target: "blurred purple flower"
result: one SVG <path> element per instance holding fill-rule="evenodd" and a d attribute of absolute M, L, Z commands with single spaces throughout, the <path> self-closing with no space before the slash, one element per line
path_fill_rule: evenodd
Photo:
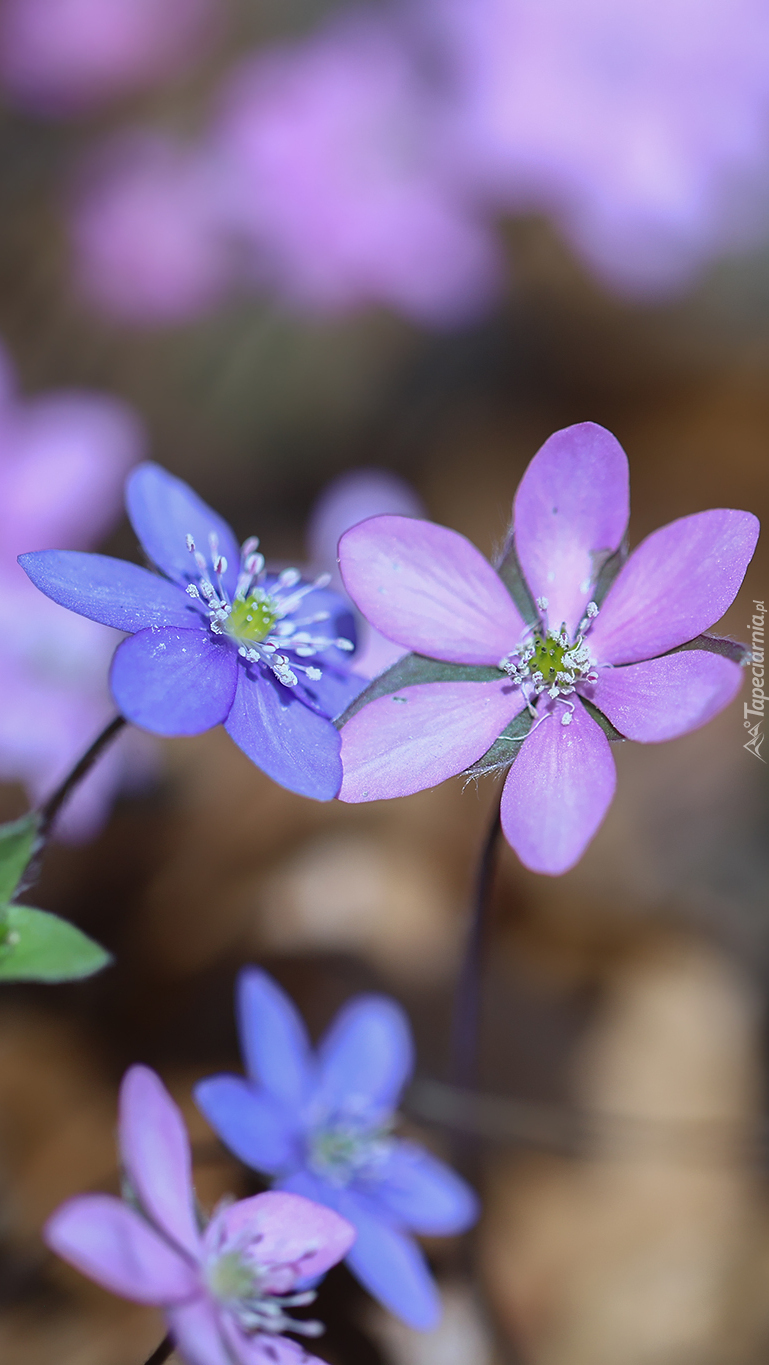
<path fill-rule="evenodd" d="M 389 471 L 371 468 L 349 471 L 331 482 L 320 495 L 311 514 L 308 530 L 309 561 L 315 572 L 330 572 L 331 578 L 330 587 L 346 596 L 338 565 L 338 546 L 341 535 L 353 526 L 372 516 L 388 514 L 419 517 L 425 511 L 416 492 L 408 483 Z M 351 670 L 365 679 L 372 678 L 392 665 L 405 652 L 376 631 L 356 610 L 356 622 L 358 647 Z"/>
<path fill-rule="evenodd" d="M 48 1246 L 80 1271 L 115 1294 L 137 1302 L 162 1308 L 175 1344 L 188 1365 L 322 1365 L 282 1332 L 316 1336 L 322 1329 L 320 1324 L 294 1318 L 288 1310 L 312 1302 L 316 1294 L 302 1288 L 302 1282 L 322 1275 L 345 1255 L 355 1236 L 354 1229 L 337 1214 L 293 1194 L 265 1193 L 232 1204 L 223 1200 L 205 1228 L 200 1227 L 192 1180 L 190 1147 L 182 1116 L 153 1070 L 137 1065 L 128 1070 L 121 1087 L 119 1136 L 122 1162 L 129 1190 L 128 1202 L 103 1194 L 78 1196 L 63 1204 L 48 1221 L 43 1235 Z"/>
<path fill-rule="evenodd" d="M 0 11 L 0 79 L 10 97 L 21 106 L 49 116 L 66 116 L 89 110 L 177 73 L 203 53 L 215 30 L 219 7 L 218 0 L 5 0 Z"/>
<path fill-rule="evenodd" d="M 612 284 L 644 294 L 683 285 L 702 263 L 722 250 L 741 245 L 766 226 L 769 159 L 769 9 L 763 0 L 478 0 L 425 0 L 424 10 L 455 82 L 454 98 L 447 106 L 446 150 L 461 181 L 475 183 L 483 198 L 518 211 L 552 211 L 577 250 Z"/>
<path fill-rule="evenodd" d="M 80 171 L 70 197 L 69 220 L 77 283 L 84 297 L 108 316 L 127 323 L 154 325 L 182 322 L 216 304 L 227 291 L 232 271 L 231 255 L 221 230 L 215 167 L 194 147 L 163 134 L 137 130 L 111 139 L 90 155 Z"/>
<path fill-rule="evenodd" d="M 434 101 L 429 87 L 416 70 L 409 47 L 394 24 L 370 13 L 354 11 L 302 43 L 266 51 L 238 67 L 225 86 L 211 141 L 227 171 L 232 231 L 251 247 L 255 281 L 297 308 L 335 313 L 378 301 L 435 325 L 456 322 L 484 309 L 497 282 L 498 262 L 493 239 L 456 193 L 444 184 L 432 152 Z"/>
<path fill-rule="evenodd" d="M 503 580 L 463 535 L 428 522 L 392 517 L 375 518 L 344 534 L 340 546 L 341 572 L 350 596 L 376 628 L 400 645 L 430 658 L 479 668 L 478 676 L 406 686 L 367 704 L 343 727 L 341 800 L 356 802 L 406 795 L 434 785 L 476 764 L 516 717 L 533 719 L 510 740 L 511 768 L 503 790 L 501 811 L 504 834 L 527 868 L 556 876 L 576 864 L 602 821 L 615 791 L 615 770 L 607 736 L 584 704 L 597 708 L 625 738 L 650 743 L 671 739 L 705 724 L 736 696 L 742 672 L 733 660 L 701 648 L 670 653 L 692 641 L 723 615 L 738 591 L 756 543 L 759 523 L 751 513 L 719 509 L 687 516 L 656 531 L 640 544 L 617 574 L 598 612 L 593 596 L 599 569 L 623 542 L 629 514 L 627 458 L 615 438 L 597 424 L 585 423 L 554 433 L 532 460 L 517 491 L 514 507 L 514 547 L 538 616 L 527 626 Z"/>
<path fill-rule="evenodd" d="M 114 633 L 91 622 L 79 621 L 34 590 L 15 560 L 19 552 L 59 545 L 73 548 L 94 545 L 115 522 L 120 512 L 122 484 L 128 469 L 143 453 L 144 437 L 134 413 L 114 398 L 74 390 L 50 393 L 30 399 L 18 398 L 10 359 L 0 349 L 0 693 L 0 781 L 23 781 L 33 802 L 49 794 L 115 711 L 106 686 L 107 667 L 114 645 Z M 71 838 L 86 838 L 97 830 L 118 787 L 139 781 L 152 760 L 147 744 L 120 740 L 81 785 L 57 824 L 57 832 Z"/>
<path fill-rule="evenodd" d="M 223 1141 L 248 1165 L 275 1178 L 276 1185 L 336 1209 L 358 1230 L 346 1263 L 373 1296 L 415 1328 L 429 1331 L 440 1318 L 440 1297 L 423 1257 L 407 1230 L 426 1235 L 458 1234 L 477 1218 L 477 1198 L 461 1178 L 417 1144 L 391 1136 L 396 1104 L 413 1068 L 413 1046 L 407 1018 L 395 1002 L 384 996 L 358 996 L 342 1009 L 314 1055 L 302 1020 L 290 999 L 265 972 L 250 968 L 240 974 L 238 993 L 239 1033 L 250 1079 L 224 1075 L 202 1081 L 195 1090 L 197 1103 Z"/>
<path fill-rule="evenodd" d="M 327 801 L 337 794 L 341 780 L 340 736 L 331 722 L 359 692 L 363 682 L 349 675 L 351 613 L 342 599 L 326 589 L 324 579 L 306 583 L 296 569 L 267 572 L 255 538 L 239 547 L 229 526 L 183 482 L 148 462 L 131 474 L 126 493 L 128 515 L 147 555 L 160 573 L 108 557 L 55 550 L 21 556 L 20 563 L 38 588 L 55 601 L 88 618 L 130 633 L 115 652 L 109 679 L 119 711 L 135 725 L 161 735 L 192 735 L 222 724 L 247 756 L 278 783 L 305 796 Z"/>

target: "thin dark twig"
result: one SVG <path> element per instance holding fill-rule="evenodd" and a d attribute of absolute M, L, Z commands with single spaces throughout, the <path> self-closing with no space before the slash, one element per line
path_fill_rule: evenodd
<path fill-rule="evenodd" d="M 472 1090 L 477 1083 L 481 1007 L 483 958 L 488 925 L 488 912 L 496 862 L 496 855 L 501 826 L 500 801 L 496 805 L 479 862 L 473 907 L 455 1000 L 452 1028 L 452 1045 L 451 1078 L 455 1086 Z"/>
<path fill-rule="evenodd" d="M 174 1350 L 174 1343 L 169 1333 L 164 1338 L 146 1362 L 146 1365 L 162 1365 L 170 1357 Z"/>

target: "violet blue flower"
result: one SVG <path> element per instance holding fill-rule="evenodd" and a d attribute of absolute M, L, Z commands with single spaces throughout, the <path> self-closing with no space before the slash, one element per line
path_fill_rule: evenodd
<path fill-rule="evenodd" d="M 446 107 L 446 143 L 459 178 L 475 185 L 488 202 L 517 211 L 551 212 L 575 247 L 601 276 L 627 291 L 647 294 L 681 287 L 713 255 L 744 244 L 765 230 L 769 102 L 769 9 L 761 0 L 504 0 L 424 0 L 430 26 L 455 81 L 454 92 Z"/>
<path fill-rule="evenodd" d="M 198 1105 L 227 1146 L 246 1164 L 272 1177 L 278 1187 L 337 1209 L 357 1230 L 357 1239 L 347 1255 L 347 1265 L 372 1295 L 416 1329 L 428 1330 L 438 1323 L 441 1299 L 421 1252 L 409 1233 L 444 1235 L 462 1232 L 476 1220 L 478 1207 L 474 1193 L 459 1176 L 417 1144 L 392 1137 L 395 1107 L 413 1066 L 413 1047 L 408 1021 L 397 1003 L 384 996 L 357 996 L 342 1009 L 314 1055 L 303 1023 L 291 1000 L 264 971 L 244 969 L 238 983 L 239 1028 L 249 1079 L 224 1074 L 201 1082 L 194 1093 Z"/>
<path fill-rule="evenodd" d="M 178 72 L 203 52 L 211 39 L 218 16 L 218 0 L 92 0 L 4 0 L 0 14 L 0 80 L 11 97 L 23 107 L 51 116 L 69 115 L 88 110 Z"/>
<path fill-rule="evenodd" d="M 196 147 L 156 132 L 136 130 L 114 137 L 89 154 L 75 178 L 67 211 L 77 287 L 91 305 L 120 322 L 150 325 L 179 323 L 205 311 L 221 300 L 229 285 L 233 263 L 220 226 L 215 168 Z"/>
<path fill-rule="evenodd" d="M 316 1296 L 301 1283 L 322 1275 L 345 1255 L 355 1237 L 354 1229 L 340 1216 L 299 1196 L 286 1193 L 266 1193 L 234 1203 L 222 1202 L 206 1226 L 201 1229 L 192 1181 L 190 1146 L 182 1116 L 153 1070 L 136 1065 L 128 1071 L 121 1086 L 119 1135 L 121 1155 L 129 1194 L 128 1203 L 107 1194 L 80 1195 L 64 1203 L 48 1221 L 43 1235 L 48 1246 L 80 1271 L 115 1294 L 140 1303 L 162 1308 L 173 1340 L 187 1365 L 323 1365 L 282 1333 L 318 1336 L 322 1325 L 294 1318 L 288 1310 L 311 1303 Z"/>
<path fill-rule="evenodd" d="M 143 453 L 145 436 L 132 410 L 114 398 L 72 389 L 24 398 L 17 395 L 11 362 L 0 348 L 0 696 L 0 781 L 22 781 L 33 803 L 49 795 L 114 713 L 107 686 L 107 673 L 115 639 L 113 632 L 96 623 L 77 619 L 36 591 L 15 561 L 19 552 L 59 545 L 73 549 L 93 546 L 117 521 L 126 471 Z M 138 785 L 154 764 L 154 747 L 145 736 L 122 737 L 76 791 L 57 824 L 57 835 L 75 839 L 92 836 L 103 821 L 116 792 L 126 785 Z"/>
<path fill-rule="evenodd" d="M 615 769 L 607 734 L 649 743 L 672 739 L 705 724 L 735 697 L 740 686 L 742 647 L 702 635 L 734 600 L 756 544 L 759 522 L 748 512 L 718 509 L 683 517 L 646 537 L 619 570 L 604 597 L 606 575 L 619 566 L 629 511 L 627 458 L 615 438 L 599 425 L 583 423 L 555 433 L 532 459 L 515 496 L 513 534 L 499 574 L 459 533 L 424 521 L 389 516 L 374 518 L 347 532 L 340 542 L 340 568 L 349 595 L 377 630 L 416 653 L 370 687 L 342 731 L 344 778 L 339 798 L 352 803 L 418 792 L 460 772 L 510 768 L 501 798 L 504 835 L 527 868 L 558 875 L 576 864 L 601 823 L 615 791 Z"/>
<path fill-rule="evenodd" d="M 227 81 L 210 140 L 228 174 L 232 230 L 252 251 L 254 278 L 290 305 L 322 312 L 341 312 L 372 302 L 382 302 L 427 323 L 450 323 L 481 311 L 497 284 L 499 263 L 494 239 L 452 186 L 445 184 L 432 153 L 434 101 L 396 24 L 372 13 L 351 12 L 303 42 L 263 52 L 242 64 Z"/>
<path fill-rule="evenodd" d="M 120 712 L 135 725 L 160 735 L 193 735 L 221 724 L 250 759 L 277 782 L 303 795 L 326 801 L 337 794 L 341 780 L 340 739 L 331 721 L 359 692 L 363 682 L 349 675 L 352 618 L 343 600 L 327 590 L 325 577 L 308 583 L 295 568 L 268 573 L 255 537 L 239 547 L 229 526 L 184 483 L 155 464 L 145 462 L 129 476 L 126 495 L 128 515 L 148 557 L 160 573 L 109 557 L 54 550 L 20 556 L 20 562 L 35 585 L 51 599 L 79 614 L 130 634 L 116 649 L 109 679 Z"/>
<path fill-rule="evenodd" d="M 385 514 L 408 516 L 422 516 L 425 509 L 415 491 L 407 482 L 391 472 L 383 469 L 365 468 L 346 472 L 330 483 L 319 496 L 311 515 L 307 533 L 310 565 L 318 572 L 327 571 L 331 574 L 330 586 L 341 594 L 345 593 L 337 561 L 339 539 L 344 532 L 369 517 Z M 351 670 L 360 677 L 370 680 L 401 658 L 404 651 L 371 627 L 360 614 L 356 612 L 356 632 L 358 647 Z"/>

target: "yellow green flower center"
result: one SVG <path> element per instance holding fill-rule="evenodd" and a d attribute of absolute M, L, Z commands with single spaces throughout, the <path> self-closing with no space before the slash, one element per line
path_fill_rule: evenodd
<path fill-rule="evenodd" d="M 278 618 L 278 606 L 274 599 L 263 590 L 259 589 L 243 600 L 236 598 L 224 624 L 225 631 L 235 639 L 246 644 L 257 644 L 263 642 L 271 632 Z"/>
<path fill-rule="evenodd" d="M 237 1252 L 228 1252 L 218 1258 L 209 1266 L 207 1276 L 209 1287 L 214 1295 L 223 1302 L 248 1298 L 256 1291 L 256 1281 L 253 1269 L 246 1264 Z"/>
<path fill-rule="evenodd" d="M 564 656 L 572 646 L 562 644 L 559 639 L 550 634 L 543 638 L 537 635 L 533 638 L 534 653 L 529 663 L 529 672 L 540 672 L 546 686 L 553 683 L 557 675 L 566 671 L 568 666 L 564 661 Z"/>

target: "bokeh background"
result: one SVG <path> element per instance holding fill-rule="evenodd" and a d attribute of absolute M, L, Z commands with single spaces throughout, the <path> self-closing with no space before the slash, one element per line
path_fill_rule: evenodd
<path fill-rule="evenodd" d="M 464 532 L 489 555 L 501 544 L 522 469 L 553 429 L 590 418 L 612 429 L 630 455 L 633 542 L 676 516 L 718 505 L 769 513 L 769 7 L 764 0 L 563 0 L 411 0 L 344 13 L 312 0 L 154 0 L 0 0 L 0 334 L 18 373 L 17 406 L 60 389 L 118 399 L 134 445 L 117 455 L 115 435 L 92 440 L 84 524 L 72 541 L 139 558 L 109 480 L 144 452 L 184 478 L 277 562 L 307 562 L 311 511 L 328 482 L 351 469 L 382 468 L 409 482 L 433 519 Z M 316 805 L 273 786 L 223 734 L 134 746 L 48 855 L 35 902 L 69 917 L 116 953 L 116 965 L 90 982 L 64 987 L 3 986 L 0 992 L 0 1358 L 24 1365 L 140 1365 L 163 1334 L 158 1315 L 113 1299 L 49 1257 L 38 1236 L 44 1217 L 70 1193 L 115 1187 L 115 1096 L 124 1067 L 139 1059 L 157 1068 L 189 1117 L 202 1202 L 256 1188 L 216 1142 L 189 1098 L 197 1077 L 238 1066 L 231 988 L 242 963 L 263 963 L 297 999 L 315 1033 L 356 990 L 387 990 L 409 1009 L 418 1041 L 418 1072 L 403 1122 L 447 1156 L 460 1145 L 485 1197 L 485 1216 L 468 1246 L 439 1240 L 427 1248 L 447 1297 L 444 1327 L 423 1337 L 384 1317 L 341 1270 L 330 1275 L 318 1308 L 329 1329 L 319 1349 L 337 1365 L 759 1365 L 769 1353 L 769 1135 L 765 1115 L 769 935 L 766 765 L 745 750 L 741 702 L 704 730 L 660 747 L 621 746 L 616 803 L 579 867 L 557 880 L 526 873 L 506 847 L 499 862 L 485 984 L 480 1101 L 468 1108 L 445 1092 L 449 1013 L 475 867 L 495 788 L 460 781 L 393 803 Z M 46 790 L 101 726 L 108 653 L 100 643 L 74 667 L 54 627 L 41 621 L 22 661 L 45 685 L 19 679 L 18 623 L 38 620 L 9 567 L 1 585 L 20 612 L 0 615 L 1 817 L 10 819 Z M 723 630 L 745 639 L 753 601 L 769 596 L 769 563 L 762 543 Z M 50 699 L 85 683 L 95 697 L 76 722 Z M 39 474 L 18 504 L 32 521 L 48 480 Z M 0 424 L 0 463 L 16 458 L 12 423 Z M 0 511 L 6 543 L 18 536 L 12 497 Z"/>

